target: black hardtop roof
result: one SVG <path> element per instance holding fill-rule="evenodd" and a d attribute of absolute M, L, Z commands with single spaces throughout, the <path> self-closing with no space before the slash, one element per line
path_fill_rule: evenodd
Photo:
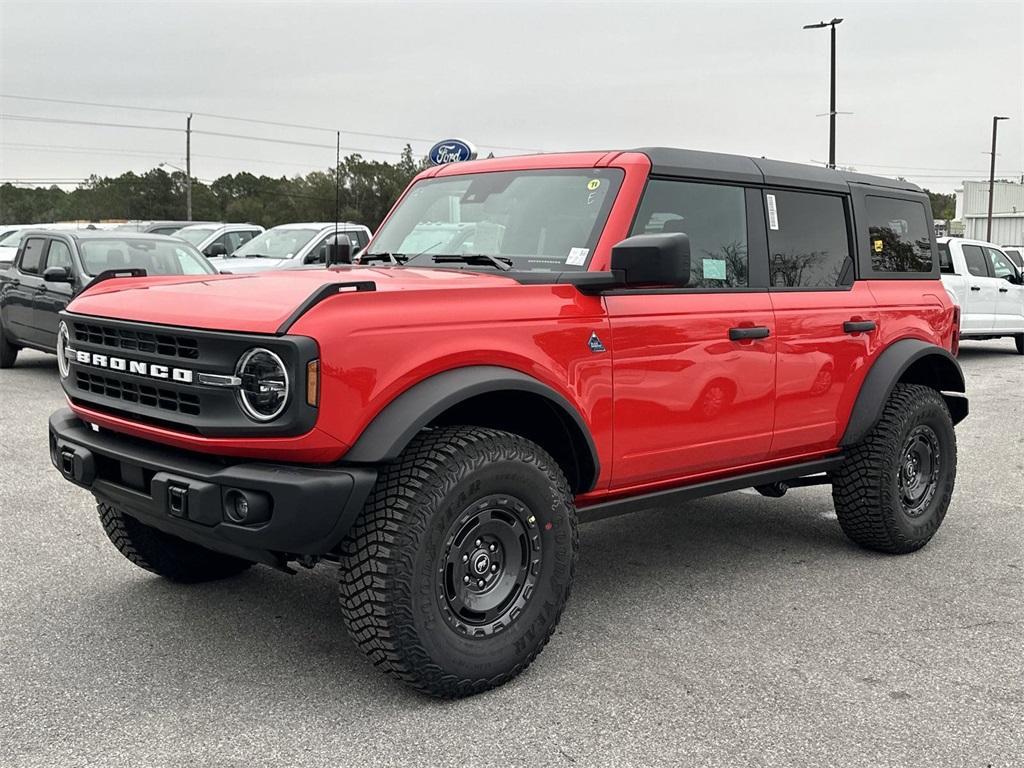
<path fill-rule="evenodd" d="M 919 187 L 909 182 L 871 175 L 825 168 L 818 166 L 738 155 L 662 147 L 648 147 L 631 150 L 647 155 L 652 162 L 652 175 L 675 176 L 774 186 L 799 187 L 836 191 L 845 191 L 851 183 L 894 189 L 921 192 Z"/>

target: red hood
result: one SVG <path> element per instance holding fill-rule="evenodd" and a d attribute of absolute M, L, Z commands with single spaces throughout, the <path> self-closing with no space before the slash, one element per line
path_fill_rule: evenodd
<path fill-rule="evenodd" d="M 275 333 L 284 321 L 321 286 L 333 282 L 374 281 L 377 291 L 428 290 L 505 286 L 512 284 L 511 278 L 472 271 L 433 269 L 356 267 L 352 268 L 282 271 L 240 275 L 180 276 L 110 279 L 88 289 L 68 306 L 70 312 L 108 318 L 175 326 L 257 333 Z"/>

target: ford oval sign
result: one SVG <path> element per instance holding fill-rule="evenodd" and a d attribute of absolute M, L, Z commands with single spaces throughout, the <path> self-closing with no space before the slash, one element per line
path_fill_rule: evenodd
<path fill-rule="evenodd" d="M 432 164 L 437 165 L 476 159 L 478 150 L 470 143 L 460 139 L 447 139 L 436 144 L 429 150 L 428 159 Z"/>

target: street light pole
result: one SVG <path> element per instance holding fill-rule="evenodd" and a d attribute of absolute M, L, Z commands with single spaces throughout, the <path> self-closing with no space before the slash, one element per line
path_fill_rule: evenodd
<path fill-rule="evenodd" d="M 992 140 L 990 170 L 987 221 L 987 228 L 986 241 L 991 242 L 994 189 L 994 182 L 996 155 L 997 129 L 998 121 L 1010 119 L 1008 117 L 1002 116 L 994 116 L 992 126 Z"/>
<path fill-rule="evenodd" d="M 834 18 L 829 22 L 822 21 L 816 24 L 805 25 L 803 29 L 813 29 L 830 27 L 831 46 L 830 51 L 830 108 L 829 117 L 830 121 L 829 140 L 829 158 L 828 167 L 834 169 L 836 165 L 835 151 L 836 119 L 836 26 L 844 20 L 841 18 Z"/>
<path fill-rule="evenodd" d="M 190 150 L 191 136 L 191 126 L 192 114 L 187 115 L 186 128 L 186 216 L 186 220 L 192 222 L 192 188 L 191 165 L 191 154 Z"/>

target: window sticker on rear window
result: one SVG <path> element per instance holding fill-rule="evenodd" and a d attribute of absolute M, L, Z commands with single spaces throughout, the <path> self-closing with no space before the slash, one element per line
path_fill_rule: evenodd
<path fill-rule="evenodd" d="M 581 266 L 585 264 L 589 252 L 588 248 L 573 247 L 570 250 L 565 263 L 569 265 L 577 266 Z"/>
<path fill-rule="evenodd" d="M 779 225 L 776 198 L 774 194 L 766 194 L 766 199 L 769 222 L 769 228 L 772 230 L 779 230 Z"/>

